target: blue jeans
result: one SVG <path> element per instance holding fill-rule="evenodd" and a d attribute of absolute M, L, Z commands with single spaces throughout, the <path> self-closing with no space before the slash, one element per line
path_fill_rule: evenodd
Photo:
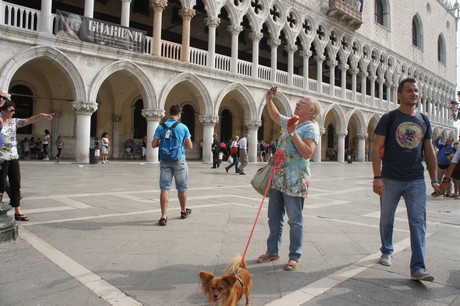
<path fill-rule="evenodd" d="M 181 192 L 185 192 L 188 187 L 188 167 L 186 161 L 185 154 L 181 159 L 175 162 L 168 162 L 160 161 L 160 181 L 159 179 L 160 186 L 160 190 L 170 190 L 172 182 L 173 175 L 175 180 L 176 189 Z"/>
<path fill-rule="evenodd" d="M 267 254 L 274 255 L 278 255 L 282 239 L 284 223 L 284 216 L 287 212 L 288 219 L 288 223 L 290 227 L 290 233 L 289 258 L 298 259 L 302 256 L 302 246 L 304 234 L 303 217 L 304 197 L 295 197 L 287 195 L 275 189 L 271 189 L 268 207 L 268 223 L 270 231 L 267 241 Z"/>
<path fill-rule="evenodd" d="M 425 263 L 424 259 L 425 255 L 426 214 L 426 187 L 424 179 L 409 181 L 398 181 L 384 178 L 384 193 L 380 198 L 380 233 L 382 246 L 381 249 L 382 254 L 393 254 L 394 250 L 392 241 L 395 215 L 396 209 L 402 196 L 404 199 L 406 206 L 410 232 L 411 246 L 412 253 L 410 267 L 412 274 L 421 268 L 425 269 Z"/>

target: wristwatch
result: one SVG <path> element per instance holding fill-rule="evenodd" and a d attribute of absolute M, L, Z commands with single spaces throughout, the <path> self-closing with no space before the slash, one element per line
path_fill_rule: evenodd
<path fill-rule="evenodd" d="M 292 136 L 296 135 L 295 131 L 289 134 L 291 135 L 289 136 L 294 137 Z"/>

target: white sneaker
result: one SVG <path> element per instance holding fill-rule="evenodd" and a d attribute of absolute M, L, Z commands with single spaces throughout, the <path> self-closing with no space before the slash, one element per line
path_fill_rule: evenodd
<path fill-rule="evenodd" d="M 427 281 L 431 282 L 435 279 L 434 278 L 429 272 L 422 268 L 411 274 L 411 278 L 412 280 L 423 281 Z"/>
<path fill-rule="evenodd" d="M 390 254 L 382 254 L 380 260 L 380 264 L 384 265 L 385 266 L 391 266 L 392 262 L 392 255 Z"/>
<path fill-rule="evenodd" d="M 106 160 L 102 161 L 102 165 L 103 164 L 107 163 L 104 161 Z"/>

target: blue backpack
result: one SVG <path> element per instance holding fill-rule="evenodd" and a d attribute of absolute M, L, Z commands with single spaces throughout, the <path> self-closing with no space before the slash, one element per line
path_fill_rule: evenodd
<path fill-rule="evenodd" d="M 177 121 L 169 128 L 165 123 L 161 123 L 161 125 L 164 129 L 163 128 L 162 134 L 160 138 L 160 161 L 170 162 L 174 162 L 178 160 L 182 157 L 180 150 L 182 145 L 179 141 L 176 134 L 174 128 L 181 122 Z"/>

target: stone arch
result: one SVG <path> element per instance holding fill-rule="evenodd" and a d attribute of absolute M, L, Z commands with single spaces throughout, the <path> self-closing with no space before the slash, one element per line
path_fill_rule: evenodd
<path fill-rule="evenodd" d="M 19 53 L 13 57 L 4 65 L 0 71 L 0 88 L 7 88 L 17 70 L 22 66 L 31 60 L 43 57 L 49 58 L 58 67 L 62 69 L 62 73 L 69 76 L 74 86 L 75 92 L 74 100 L 79 101 L 87 101 L 84 81 L 79 71 L 72 61 L 62 52 L 54 48 L 46 46 L 36 46 Z"/>
<path fill-rule="evenodd" d="M 347 126 L 353 116 L 354 116 L 355 114 L 359 124 L 357 133 L 366 133 L 366 120 L 364 116 L 364 115 L 360 109 L 355 109 L 351 111 L 347 119 Z"/>
<path fill-rule="evenodd" d="M 335 104 L 331 104 L 325 109 L 323 117 L 321 118 L 326 118 L 327 114 L 331 112 L 337 121 L 339 129 L 337 129 L 337 133 L 339 133 L 346 132 L 347 128 L 347 122 L 348 122 L 342 109 L 338 104 L 334 103 Z M 323 126 L 324 120 L 321 121 L 323 122 L 320 126 L 321 130 L 327 128 Z"/>
<path fill-rule="evenodd" d="M 152 83 L 144 71 L 137 65 L 131 62 L 127 61 L 117 61 L 106 67 L 99 72 L 93 80 L 90 90 L 89 95 L 89 101 L 96 101 L 99 90 L 102 84 L 109 76 L 118 71 L 124 70 L 133 76 L 133 79 L 138 83 L 140 91 L 143 97 L 144 102 L 144 108 L 149 108 L 154 109 L 160 107 L 157 105 L 156 96 L 152 84 Z M 146 100 L 149 105 L 145 105 Z"/>
<path fill-rule="evenodd" d="M 217 115 L 221 104 L 226 95 L 233 91 L 234 91 L 242 95 L 244 102 L 242 104 L 244 111 L 245 116 L 245 120 L 257 120 L 258 116 L 257 111 L 254 100 L 249 90 L 245 86 L 240 83 L 232 83 L 224 88 L 220 93 L 217 98 L 215 107 L 213 111 L 213 114 Z"/>
<path fill-rule="evenodd" d="M 163 90 L 160 95 L 159 103 L 158 104 L 160 109 L 165 107 L 166 98 L 174 87 L 175 86 L 180 83 L 185 82 L 190 84 L 194 93 L 196 97 L 202 99 L 197 99 L 199 104 L 200 110 L 202 110 L 202 115 L 208 114 L 206 115 L 214 114 L 211 97 L 206 87 L 202 81 L 195 75 L 190 73 L 181 73 L 170 81 L 169 83 L 165 85 Z"/>

